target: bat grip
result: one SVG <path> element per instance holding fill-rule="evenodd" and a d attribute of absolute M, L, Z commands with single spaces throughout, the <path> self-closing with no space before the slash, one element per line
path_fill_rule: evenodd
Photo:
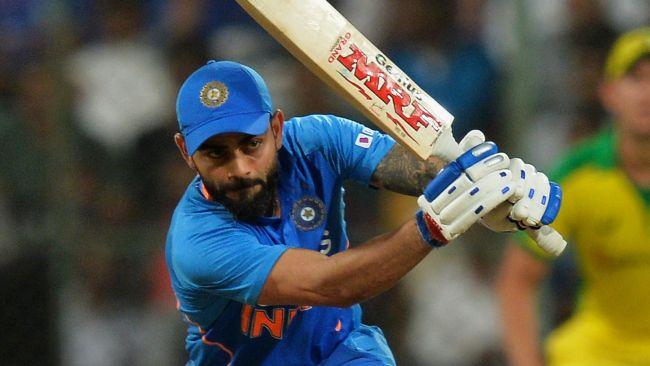
<path fill-rule="evenodd" d="M 540 248 L 549 254 L 555 256 L 559 256 L 566 247 L 567 243 L 561 235 L 554 229 L 549 226 L 545 225 L 540 228 L 535 230 L 529 228 L 525 230 L 528 236 L 534 240 Z M 452 161 L 459 157 L 463 152 L 458 144 L 453 137 L 451 128 L 446 128 L 441 134 L 436 141 L 432 155 L 443 160 L 447 163 Z"/>
<path fill-rule="evenodd" d="M 551 227 L 546 224 L 539 229 L 535 230 L 528 228 L 525 230 L 529 237 L 530 237 L 536 242 L 538 246 L 546 252 L 554 256 L 559 256 L 563 251 L 566 247 L 567 243 L 561 235 L 561 234 Z"/>

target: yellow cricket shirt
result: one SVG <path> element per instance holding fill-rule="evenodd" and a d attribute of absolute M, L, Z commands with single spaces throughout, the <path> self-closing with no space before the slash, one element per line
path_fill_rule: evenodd
<path fill-rule="evenodd" d="M 577 262 L 582 278 L 582 285 L 575 313 L 570 319 L 550 334 L 546 346 L 548 365 L 603 365 L 650 365 L 650 191 L 637 188 L 617 164 L 616 144 L 618 139 L 613 131 L 605 130 L 597 136 L 579 146 L 565 158 L 550 177 L 560 183 L 564 194 L 561 210 L 553 226 L 565 237 L 576 253 Z M 524 238 L 524 247 L 542 257 L 534 243 Z"/>

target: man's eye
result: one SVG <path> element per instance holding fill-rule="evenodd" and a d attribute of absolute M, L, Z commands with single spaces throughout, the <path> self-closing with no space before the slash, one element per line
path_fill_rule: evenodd
<path fill-rule="evenodd" d="M 257 140 L 251 140 L 248 142 L 248 146 L 252 148 L 256 148 L 260 146 L 261 145 L 261 141 Z"/>
<path fill-rule="evenodd" d="M 224 156 L 223 152 L 215 150 L 209 150 L 207 153 L 207 155 L 211 158 L 220 158 Z"/>

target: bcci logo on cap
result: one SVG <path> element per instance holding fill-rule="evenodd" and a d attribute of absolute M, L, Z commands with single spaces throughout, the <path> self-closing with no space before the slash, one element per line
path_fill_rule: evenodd
<path fill-rule="evenodd" d="M 211 108 L 215 108 L 220 106 L 225 103 L 228 98 L 228 89 L 225 84 L 217 81 L 213 81 L 204 85 L 200 92 L 200 99 L 201 103 L 207 107 Z"/>

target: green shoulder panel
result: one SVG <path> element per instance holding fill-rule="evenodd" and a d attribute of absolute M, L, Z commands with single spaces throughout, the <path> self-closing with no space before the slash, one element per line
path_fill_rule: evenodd
<path fill-rule="evenodd" d="M 650 189 L 639 189 L 639 192 L 641 196 L 649 209 L 650 207 Z"/>
<path fill-rule="evenodd" d="M 602 130 L 594 136 L 579 144 L 568 152 L 550 172 L 549 177 L 552 181 L 560 182 L 572 173 L 586 165 L 594 165 L 606 169 L 612 169 L 616 164 L 617 159 L 615 146 L 617 138 L 612 128 L 609 127 Z"/>
<path fill-rule="evenodd" d="M 550 171 L 549 178 L 551 180 L 560 183 L 570 174 L 587 165 L 596 166 L 605 169 L 611 169 L 615 167 L 618 159 L 616 146 L 617 142 L 617 136 L 615 132 L 611 127 L 607 127 L 594 136 L 578 145 L 562 158 L 555 168 Z M 645 189 L 637 187 L 637 191 L 645 203 L 650 207 L 650 189 Z"/>

